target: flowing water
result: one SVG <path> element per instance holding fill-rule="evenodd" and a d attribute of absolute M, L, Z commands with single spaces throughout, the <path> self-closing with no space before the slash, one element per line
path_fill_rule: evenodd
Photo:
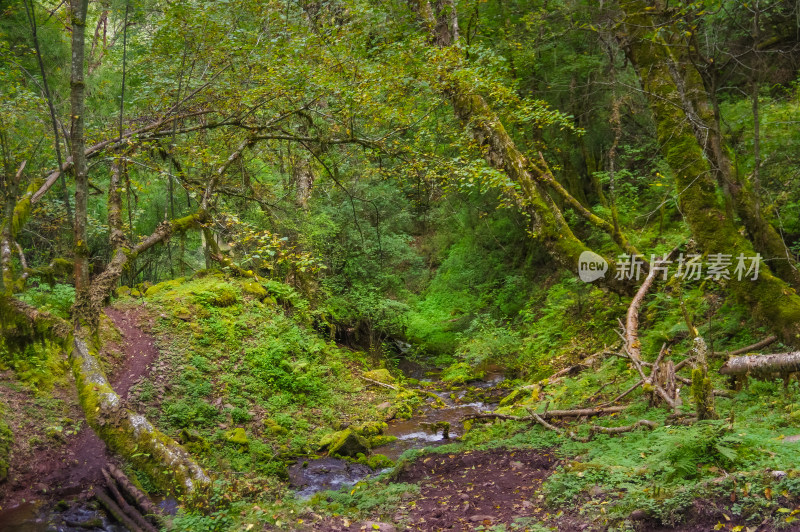
<path fill-rule="evenodd" d="M 489 367 L 483 380 L 474 381 L 459 389 L 442 389 L 432 392 L 425 405 L 407 420 L 395 419 L 390 421 L 384 434 L 397 437 L 395 441 L 373 449 L 373 453 L 382 454 L 396 461 L 405 451 L 449 443 L 460 436 L 462 428 L 461 421 L 464 416 L 480 412 L 491 411 L 499 398 L 474 400 L 475 395 L 492 397 L 492 392 L 504 379 L 503 370 L 497 367 Z M 56 507 L 42 503 L 24 503 L 13 508 L 0 510 L 0 531 L 31 532 L 82 532 L 88 529 L 106 532 L 125 532 L 124 528 L 108 520 L 104 513 L 94 508 L 85 501 L 76 501 L 75 505 Z M 289 467 L 289 480 L 300 498 L 307 498 L 319 491 L 349 486 L 369 476 L 381 473 L 366 466 L 331 457 L 300 461 Z M 436 380 L 440 371 L 403 359 L 398 367 L 407 377 L 416 379 L 428 387 L 445 388 Z M 440 430 L 433 431 L 429 428 L 439 422 L 450 423 L 448 439 Z M 422 392 L 431 392 L 421 387 Z"/>
<path fill-rule="evenodd" d="M 467 415 L 494 410 L 500 398 L 490 392 L 504 380 L 503 370 L 498 367 L 489 367 L 483 380 L 470 382 L 468 386 L 461 389 L 435 391 L 429 399 L 421 410 L 416 411 L 410 419 L 394 419 L 388 422 L 388 427 L 383 434 L 398 438 L 385 445 L 372 449 L 373 454 L 382 454 L 395 461 L 406 451 L 450 443 L 461 435 L 462 427 L 461 420 Z M 333 490 L 352 485 L 368 476 L 380 474 L 382 470 L 374 471 L 366 466 L 331 457 L 301 461 L 289 467 L 290 482 L 301 498 L 307 498 L 321 490 Z M 436 384 L 437 371 L 406 361 L 399 366 L 406 376 L 430 384 Z M 442 430 L 432 430 L 436 423 L 449 422 L 449 437 L 445 437 Z M 470 400 L 477 392 L 491 398 L 479 400 Z"/>

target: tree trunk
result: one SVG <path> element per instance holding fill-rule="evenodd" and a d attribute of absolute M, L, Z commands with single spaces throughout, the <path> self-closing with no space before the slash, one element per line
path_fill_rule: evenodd
<path fill-rule="evenodd" d="M 479 146 L 485 149 L 485 157 L 488 163 L 505 174 L 521 188 L 521 197 L 519 201 L 532 218 L 532 232 L 559 265 L 573 272 L 579 272 L 581 254 L 585 252 L 593 252 L 574 234 L 545 187 L 551 187 L 593 225 L 609 233 L 623 250 L 641 256 L 620 232 L 615 231 L 611 224 L 590 213 L 555 180 L 543 159 L 535 164 L 523 155 L 505 129 L 500 119 L 483 97 L 473 91 L 471 86 L 461 77 L 457 76 L 455 67 L 443 75 L 443 93 L 450 101 L 456 115 Z M 458 40 L 458 26 L 454 0 L 435 0 L 432 5 L 428 0 L 409 0 L 409 4 L 428 31 L 433 44 L 446 49 Z M 616 279 L 614 260 L 603 258 L 609 266 L 608 273 L 596 282 L 620 294 L 631 294 L 636 290 L 631 278 Z"/>
<path fill-rule="evenodd" d="M 145 417 L 128 410 L 108 382 L 99 364 L 84 341 L 76 337 L 70 360 L 78 389 L 79 399 L 89 424 L 107 445 L 111 451 L 120 455 L 145 472 L 163 489 L 175 494 L 190 494 L 210 483 L 209 477 L 182 447 L 152 426 Z"/>
<path fill-rule="evenodd" d="M 85 311 L 89 297 L 89 278 L 87 232 L 88 173 L 84 132 L 85 91 L 84 72 L 85 31 L 88 0 L 70 0 L 70 11 L 72 31 L 72 49 L 70 91 L 70 104 L 71 126 L 70 135 L 73 169 L 76 187 L 75 196 L 74 251 L 74 276 L 76 295 L 74 310 L 75 320 L 77 325 L 88 316 Z"/>
<path fill-rule="evenodd" d="M 629 1 L 622 4 L 628 14 L 625 25 L 627 52 L 638 73 L 656 121 L 659 140 L 664 157 L 673 171 L 681 210 L 695 238 L 706 252 L 730 255 L 735 258 L 741 253 L 746 257 L 753 257 L 757 254 L 752 243 L 739 233 L 737 224 L 727 213 L 717 194 L 717 184 L 705 153 L 697 139 L 703 132 L 702 121 L 698 120 L 696 110 L 690 109 L 686 113 L 686 103 L 696 99 L 688 91 L 696 91 L 702 84 L 695 70 L 691 84 L 684 83 L 687 70 L 682 74 L 673 54 L 680 50 L 679 43 L 657 43 L 646 33 L 654 24 L 645 1 Z M 771 326 L 784 343 L 800 344 L 800 299 L 786 282 L 775 276 L 769 268 L 762 264 L 758 279 L 740 279 L 733 277 L 728 282 L 734 294 L 751 307 L 757 315 Z"/>

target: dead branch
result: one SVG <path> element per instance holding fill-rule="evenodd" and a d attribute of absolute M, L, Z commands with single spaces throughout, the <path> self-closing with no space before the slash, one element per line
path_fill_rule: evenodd
<path fill-rule="evenodd" d="M 547 378 L 548 383 L 552 383 L 567 375 L 572 376 L 584 370 L 592 367 L 597 358 L 606 355 L 616 355 L 619 348 L 619 346 L 614 346 L 610 347 L 605 347 L 601 350 L 593 354 L 586 358 L 581 362 L 563 369 L 559 371 Z"/>
<path fill-rule="evenodd" d="M 725 352 L 715 352 L 713 356 L 724 355 L 731 357 L 753 352 L 754 352 L 775 342 L 778 338 L 773 335 L 753 344 L 733 351 Z"/>
<path fill-rule="evenodd" d="M 576 435 L 576 433 L 572 431 L 567 432 L 549 423 L 536 413 L 532 413 L 531 418 L 542 426 L 559 434 L 564 435 L 574 440 L 586 443 L 592 440 L 595 434 L 620 434 L 630 432 L 642 426 L 649 428 L 651 430 L 657 426 L 654 422 L 647 420 L 639 420 L 633 424 L 625 426 L 613 427 L 605 427 L 597 425 L 589 425 L 589 435 L 584 437 Z"/>
<path fill-rule="evenodd" d="M 114 498 L 121 511 L 142 530 L 146 532 L 159 532 L 156 528 L 145 519 L 137 509 L 130 505 L 120 491 L 115 480 L 104 467 L 102 473 L 105 479 L 109 491 Z"/>
<path fill-rule="evenodd" d="M 615 398 L 607 402 L 598 405 L 599 408 L 605 407 L 614 403 L 622 399 L 631 393 L 644 383 L 641 379 L 635 383 L 635 384 L 619 395 Z"/>
<path fill-rule="evenodd" d="M 562 410 L 551 410 L 536 414 L 539 417 L 545 419 L 571 417 L 594 416 L 621 412 L 627 408 L 627 406 L 615 406 L 604 408 L 593 408 Z M 537 421 L 533 416 L 517 416 L 494 413 L 477 413 L 463 417 L 462 421 L 473 419 L 495 419 L 519 421 Z"/>
<path fill-rule="evenodd" d="M 361 375 L 360 378 L 372 384 L 380 386 L 391 389 L 397 391 L 398 389 L 397 387 L 371 379 Z"/>

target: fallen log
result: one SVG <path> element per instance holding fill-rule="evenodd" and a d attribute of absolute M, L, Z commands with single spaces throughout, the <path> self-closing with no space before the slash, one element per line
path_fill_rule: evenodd
<path fill-rule="evenodd" d="M 101 489 L 95 491 L 95 497 L 111 516 L 131 532 L 147 532 L 141 528 L 114 502 L 114 500 Z"/>
<path fill-rule="evenodd" d="M 152 516 L 156 519 L 162 516 L 162 511 L 152 502 L 148 496 L 132 483 L 128 477 L 118 468 L 112 464 L 108 464 L 106 469 L 120 487 L 142 511 L 145 515 Z"/>
<path fill-rule="evenodd" d="M 719 374 L 736 376 L 743 375 L 767 375 L 775 373 L 781 373 L 786 374 L 800 371 L 800 351 L 796 352 L 782 353 L 763 355 L 751 355 L 731 357 L 719 370 Z"/>
<path fill-rule="evenodd" d="M 88 423 L 112 451 L 129 460 L 133 465 L 147 473 L 160 488 L 179 495 L 192 494 L 210 484 L 210 479 L 205 472 L 192 458 L 187 451 L 170 438 L 156 429 L 145 417 L 126 408 L 107 380 L 97 360 L 90 352 L 86 343 L 79 338 L 75 338 L 70 360 L 78 391 L 79 400 Z"/>
<path fill-rule="evenodd" d="M 148 522 L 138 509 L 129 504 L 120 491 L 115 480 L 111 476 L 105 468 L 101 471 L 106 481 L 107 488 L 115 500 L 121 511 L 139 528 L 145 532 L 158 532 L 158 529 Z"/>

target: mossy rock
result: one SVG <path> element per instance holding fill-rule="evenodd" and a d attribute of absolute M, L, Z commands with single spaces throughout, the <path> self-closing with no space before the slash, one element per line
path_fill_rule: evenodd
<path fill-rule="evenodd" d="M 322 437 L 317 443 L 317 449 L 321 451 L 326 450 L 337 438 L 340 432 L 331 432 Z"/>
<path fill-rule="evenodd" d="M 528 386 L 514 390 L 500 401 L 499 405 L 501 407 L 514 404 L 529 399 L 533 399 L 534 401 L 538 401 L 540 388 L 537 384 L 536 386 Z"/>
<path fill-rule="evenodd" d="M 179 437 L 179 442 L 190 452 L 196 454 L 203 454 L 210 451 L 211 447 L 207 440 L 195 430 L 185 428 L 181 430 Z"/>
<path fill-rule="evenodd" d="M 442 381 L 455 384 L 462 384 L 469 381 L 481 379 L 485 374 L 485 373 L 474 368 L 465 362 L 458 362 L 446 368 L 442 373 L 441 378 Z"/>
<path fill-rule="evenodd" d="M 246 433 L 244 428 L 238 427 L 233 429 L 226 432 L 225 437 L 226 441 L 243 446 L 249 446 L 249 440 Z"/>
<path fill-rule="evenodd" d="M 401 403 L 397 408 L 395 415 L 396 419 L 410 419 L 413 415 L 413 406 L 407 403 Z"/>
<path fill-rule="evenodd" d="M 375 454 L 368 457 L 358 460 L 362 463 L 374 470 L 389 468 L 395 465 L 394 461 L 393 461 L 386 456 L 381 454 Z"/>
<path fill-rule="evenodd" d="M 393 384 L 396 380 L 390 373 L 387 369 L 377 369 L 363 373 L 364 377 L 384 384 Z"/>
<path fill-rule="evenodd" d="M 360 435 L 368 438 L 374 436 L 382 434 L 388 428 L 388 424 L 379 420 L 374 422 L 367 422 L 353 428 Z"/>
<path fill-rule="evenodd" d="M 130 287 L 124 285 L 117 288 L 116 287 L 115 293 L 117 297 L 121 297 L 130 296 L 132 291 Z"/>
<path fill-rule="evenodd" d="M 130 291 L 130 295 L 133 297 L 141 297 L 142 295 L 142 293 L 137 289 L 133 289 Z"/>
<path fill-rule="evenodd" d="M 355 432 L 351 427 L 342 431 L 338 432 L 332 443 L 328 446 L 329 454 L 347 457 L 354 457 L 361 453 L 365 455 L 369 453 L 369 443 L 366 439 Z"/>
<path fill-rule="evenodd" d="M 252 280 L 248 280 L 243 282 L 241 286 L 243 293 L 261 301 L 262 301 L 268 296 L 268 292 L 261 284 L 257 282 Z"/>
<path fill-rule="evenodd" d="M 268 418 L 263 421 L 265 427 L 271 434 L 276 435 L 284 435 L 289 432 L 286 428 L 277 423 L 274 419 Z"/>
<path fill-rule="evenodd" d="M 383 435 L 377 435 L 369 438 L 369 444 L 370 448 L 374 448 L 382 446 L 397 440 L 397 436 Z"/>

